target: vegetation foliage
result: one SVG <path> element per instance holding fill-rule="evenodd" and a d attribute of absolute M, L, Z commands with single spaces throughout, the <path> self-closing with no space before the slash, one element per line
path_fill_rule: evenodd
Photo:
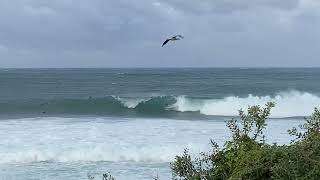
<path fill-rule="evenodd" d="M 227 126 L 232 134 L 231 139 L 225 143 L 221 149 L 214 141 L 211 141 L 212 149 L 210 152 L 203 152 L 197 158 L 192 158 L 187 149 L 184 152 L 181 156 L 176 156 L 175 161 L 170 165 L 173 173 L 173 179 L 193 180 L 248 179 L 320 179 L 320 112 L 317 108 L 310 117 L 306 118 L 306 122 L 297 128 L 289 130 L 289 134 L 297 138 L 288 145 L 267 144 L 265 141 L 264 131 L 267 125 L 266 121 L 275 103 L 267 103 L 265 107 L 255 106 L 250 106 L 246 112 L 240 110 L 239 113 L 240 120 L 234 119 L 227 122 Z"/>

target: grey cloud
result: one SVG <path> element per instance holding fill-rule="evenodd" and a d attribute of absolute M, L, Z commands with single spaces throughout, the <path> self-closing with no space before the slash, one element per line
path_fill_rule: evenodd
<path fill-rule="evenodd" d="M 3 0 L 0 6 L 0 53 L 2 57 L 0 61 L 0 66 L 13 67 L 70 67 L 74 66 L 87 67 L 127 67 L 202 66 L 307 66 L 320 65 L 318 60 L 320 44 L 319 30 L 320 24 L 320 3 L 316 0 L 204 0 L 200 1 L 192 0 L 79 0 L 61 0 L 57 1 L 41 0 Z M 167 36 L 183 33 L 186 37 L 182 42 L 176 42 L 164 48 L 159 48 L 162 42 Z"/>
<path fill-rule="evenodd" d="M 124 41 L 129 44 L 134 40 L 150 35 L 149 31 L 152 27 L 148 24 L 166 25 L 168 20 L 162 18 L 156 8 L 150 3 L 139 4 L 132 1 L 73 1 L 76 3 L 53 3 L 49 1 L 46 3 L 42 1 L 35 0 L 30 3 L 25 1 L 21 1 L 22 5 L 9 7 L 8 14 L 2 14 L 8 21 L 3 23 L 0 37 L 7 42 L 9 46 L 13 46 L 17 48 L 21 48 L 25 47 L 39 49 L 65 48 L 72 49 L 84 49 L 111 48 Z"/>
<path fill-rule="evenodd" d="M 255 9 L 263 8 L 267 8 L 283 10 L 291 10 L 298 7 L 299 5 L 299 0 L 204 0 L 200 1 L 190 0 L 166 0 L 166 2 L 172 4 L 174 7 L 184 9 L 182 10 L 187 10 L 191 12 L 199 14 L 208 13 L 226 13 L 226 14 L 235 12 L 240 11 L 245 11 Z"/>

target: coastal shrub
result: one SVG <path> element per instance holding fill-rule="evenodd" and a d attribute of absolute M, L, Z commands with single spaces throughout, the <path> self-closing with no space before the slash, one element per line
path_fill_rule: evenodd
<path fill-rule="evenodd" d="M 281 159 L 281 161 L 273 166 L 273 177 L 277 179 L 315 179 L 313 180 L 320 179 L 320 112 L 316 107 L 313 114 L 310 117 L 305 119 L 305 123 L 301 125 L 297 128 L 294 128 L 288 131 L 290 135 L 297 137 L 290 145 L 286 147 L 285 157 Z"/>
<path fill-rule="evenodd" d="M 274 103 L 267 103 L 265 107 L 255 106 L 250 106 L 246 112 L 240 110 L 239 113 L 240 120 L 234 119 L 227 122 L 227 126 L 232 134 L 231 139 L 226 142 L 221 149 L 214 141 L 211 141 L 211 151 L 201 153 L 198 157 L 192 158 L 187 149 L 180 156 L 176 156 L 175 160 L 171 165 L 173 179 L 195 180 L 228 179 L 319 179 L 320 175 L 320 113 L 317 108 L 309 118 L 306 118 L 306 122 L 297 128 L 289 129 L 289 134 L 297 138 L 288 145 L 267 144 L 265 141 L 264 131 L 267 125 L 266 122 L 271 110 L 274 106 Z"/>

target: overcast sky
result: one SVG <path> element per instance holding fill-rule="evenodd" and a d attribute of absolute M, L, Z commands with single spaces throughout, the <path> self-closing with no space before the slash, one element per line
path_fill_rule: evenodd
<path fill-rule="evenodd" d="M 320 66 L 320 0 L 0 0 L 0 67 L 240 67 L 311 67 Z M 168 37 L 177 34 L 181 34 L 185 36 L 184 40 L 173 42 L 162 48 L 161 44 Z"/>

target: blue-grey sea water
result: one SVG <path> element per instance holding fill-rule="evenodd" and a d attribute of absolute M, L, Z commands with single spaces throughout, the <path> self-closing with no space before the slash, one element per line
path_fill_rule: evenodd
<path fill-rule="evenodd" d="M 110 172 L 118 179 L 151 179 L 158 174 L 161 179 L 171 179 L 169 163 L 187 147 L 194 154 L 208 150 L 210 139 L 215 139 L 221 146 L 230 135 L 225 125 L 225 120 L 237 115 L 239 109 L 245 109 L 250 105 L 263 105 L 269 101 L 276 102 L 276 107 L 272 110 L 271 117 L 268 121 L 267 138 L 268 142 L 288 143 L 291 139 L 286 130 L 303 122 L 303 117 L 312 114 L 314 107 L 320 107 L 320 68 L 219 68 L 197 69 L 188 68 L 180 69 L 168 69 L 0 69 L 0 179 L 32 180 L 37 179 L 63 179 L 70 180 L 87 179 L 88 174 L 100 179 L 103 172 Z"/>

